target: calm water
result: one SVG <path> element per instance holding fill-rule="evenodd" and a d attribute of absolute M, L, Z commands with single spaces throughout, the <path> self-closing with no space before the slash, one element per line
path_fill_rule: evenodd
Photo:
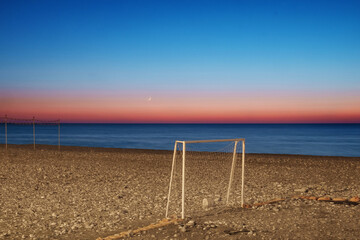
<path fill-rule="evenodd" d="M 232 138 L 246 138 L 246 152 L 251 153 L 269 153 L 292 154 L 321 155 L 346 156 L 355 156 L 360 157 L 360 124 L 61 124 L 61 144 L 69 146 L 87 146 L 121 148 L 165 149 L 172 150 L 175 140 L 213 139 Z M 31 144 L 33 140 L 32 135 L 32 125 L 8 125 L 8 143 L 17 144 Z M 57 126 L 44 126 L 38 125 L 36 128 L 36 143 L 57 145 Z M 0 143 L 5 143 L 4 127 L 4 123 L 0 127 Z"/>

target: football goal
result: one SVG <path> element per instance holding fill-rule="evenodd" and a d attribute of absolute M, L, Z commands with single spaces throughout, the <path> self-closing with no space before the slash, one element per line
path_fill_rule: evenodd
<path fill-rule="evenodd" d="M 8 147 L 8 130 L 9 126 L 15 125 L 19 125 L 16 127 L 11 127 L 11 134 L 16 136 L 21 136 L 20 140 L 22 140 L 27 138 L 22 136 L 29 136 L 30 140 L 32 136 L 33 147 L 34 149 L 36 148 L 35 133 L 35 126 L 44 125 L 54 126 L 56 127 L 57 125 L 57 140 L 58 150 L 60 150 L 60 119 L 58 120 L 54 120 L 46 121 L 37 119 L 34 117 L 31 119 L 27 119 L 9 118 L 6 114 L 5 117 L 0 117 L 0 125 L 4 124 L 4 132 L 5 148 L 7 151 Z M 31 128 L 25 127 L 29 124 L 32 128 L 32 135 L 31 132 Z M 23 144 L 25 143 L 23 143 L 18 140 L 18 143 Z M 54 132 L 52 134 L 46 133 L 50 135 L 55 135 Z M 20 125 L 25 125 L 26 126 L 19 126 Z M 45 135 L 43 134 L 45 133 L 41 134 L 39 135 Z"/>
<path fill-rule="evenodd" d="M 187 212 L 192 214 L 205 208 L 209 208 L 222 205 L 236 204 L 240 202 L 242 207 L 244 204 L 244 179 L 245 157 L 245 138 L 239 138 L 236 139 L 200 140 L 182 141 L 175 141 L 170 178 L 165 217 L 168 218 L 170 212 L 172 213 L 181 211 L 181 218 L 185 219 L 185 207 Z M 236 164 L 241 161 L 241 168 L 236 168 Z"/>

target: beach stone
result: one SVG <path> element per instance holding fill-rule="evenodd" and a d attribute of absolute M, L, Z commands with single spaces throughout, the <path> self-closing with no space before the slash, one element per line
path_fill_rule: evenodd
<path fill-rule="evenodd" d="M 214 200 L 206 198 L 204 198 L 202 202 L 202 206 L 204 210 L 205 208 L 205 210 L 209 208 L 214 206 L 215 205 Z"/>
<path fill-rule="evenodd" d="M 297 189 L 293 190 L 296 192 L 304 193 L 308 192 L 309 189 L 305 187 Z"/>
<path fill-rule="evenodd" d="M 186 222 L 186 226 L 190 227 L 194 227 L 195 225 L 195 221 L 194 220 L 190 220 L 187 224 Z"/>

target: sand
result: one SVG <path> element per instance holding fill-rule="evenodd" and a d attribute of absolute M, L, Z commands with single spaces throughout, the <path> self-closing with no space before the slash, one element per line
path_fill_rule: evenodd
<path fill-rule="evenodd" d="M 10 145 L 6 153 L 4 145 L 0 145 L 0 239 L 95 239 L 158 222 L 165 214 L 172 155 L 171 151 L 117 149 L 74 147 L 63 147 L 59 153 L 54 146 L 45 146 L 39 145 L 35 151 L 28 145 Z M 360 239 L 360 205 L 356 203 L 295 199 L 294 196 L 341 198 L 349 199 L 360 195 L 360 158 L 290 155 L 246 154 L 245 191 L 245 203 L 251 205 L 277 198 L 285 199 L 283 201 L 245 209 L 240 207 L 240 164 L 237 168 L 230 206 L 225 206 L 224 194 L 228 181 L 228 164 L 216 159 L 204 163 L 196 160 L 187 163 L 186 202 L 186 219 L 176 224 L 132 234 L 131 239 L 305 239 Z M 170 213 L 180 215 L 180 202 L 171 201 Z M 213 207 L 204 210 L 201 201 L 205 198 L 214 203 Z M 177 180 L 173 197 L 180 200 L 179 181 Z"/>

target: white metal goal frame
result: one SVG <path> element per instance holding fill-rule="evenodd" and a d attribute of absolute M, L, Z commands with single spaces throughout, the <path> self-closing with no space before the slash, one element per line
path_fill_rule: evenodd
<path fill-rule="evenodd" d="M 195 143 L 200 143 L 223 142 L 234 142 L 234 146 L 232 162 L 230 174 L 229 184 L 228 186 L 226 199 L 226 203 L 228 206 L 232 182 L 234 177 L 234 173 L 236 162 L 237 145 L 240 141 L 242 144 L 242 160 L 241 183 L 241 206 L 244 207 L 244 181 L 245 159 L 245 138 L 237 138 L 235 139 L 229 139 L 207 140 L 202 140 L 180 141 L 175 141 L 173 157 L 172 164 L 168 195 L 166 208 L 166 212 L 165 217 L 168 218 L 170 199 L 173 179 L 175 166 L 176 162 L 176 153 L 178 144 L 182 144 L 182 205 L 181 216 L 183 220 L 185 217 L 185 172 L 186 150 L 186 144 Z"/>

